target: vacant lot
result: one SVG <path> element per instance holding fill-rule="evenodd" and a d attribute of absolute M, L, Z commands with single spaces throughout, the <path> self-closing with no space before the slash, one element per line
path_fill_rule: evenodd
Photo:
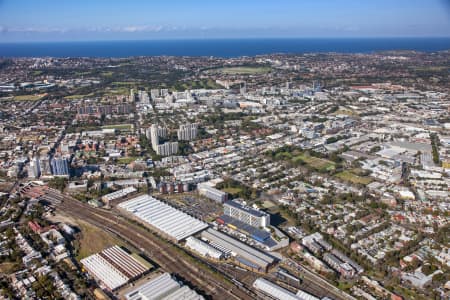
<path fill-rule="evenodd" d="M 38 95 L 26 95 L 14 96 L 13 99 L 15 101 L 36 101 L 41 99 L 45 97 L 47 95 L 45 94 L 42 94 Z"/>
<path fill-rule="evenodd" d="M 301 154 L 292 158 L 293 163 L 297 163 L 301 161 L 303 162 L 310 167 L 316 170 L 323 171 L 327 171 L 335 169 L 335 163 L 326 159 L 319 158 L 311 156 L 307 154 Z"/>
<path fill-rule="evenodd" d="M 108 233 L 85 222 L 80 220 L 80 221 L 76 220 L 81 231 L 80 246 L 78 254 L 76 259 L 80 260 L 88 256 L 101 251 L 106 248 L 115 245 L 123 246 L 125 244 L 119 240 L 119 239 Z"/>
<path fill-rule="evenodd" d="M 237 188 L 229 187 L 230 188 L 225 188 L 221 190 L 227 193 L 232 195 L 236 195 L 242 191 L 242 189 L 241 188 Z"/>
<path fill-rule="evenodd" d="M 364 177 L 356 175 L 351 172 L 346 170 L 335 175 L 337 178 L 350 182 L 354 184 L 359 184 L 366 185 L 372 182 L 371 178 L 367 177 Z"/>
<path fill-rule="evenodd" d="M 116 124 L 114 125 L 107 125 L 100 127 L 103 129 L 110 129 L 127 130 L 132 130 L 133 126 L 132 124 Z"/>
<path fill-rule="evenodd" d="M 219 72 L 223 74 L 236 75 L 252 75 L 269 73 L 272 69 L 269 67 L 252 67 L 248 66 L 250 67 L 226 67 L 218 69 L 216 70 Z"/>

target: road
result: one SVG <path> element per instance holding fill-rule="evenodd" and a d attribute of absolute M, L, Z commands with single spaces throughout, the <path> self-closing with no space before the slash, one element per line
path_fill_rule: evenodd
<path fill-rule="evenodd" d="M 93 225 L 115 234 L 138 249 L 140 249 L 163 269 L 168 272 L 179 276 L 199 289 L 203 293 L 213 299 L 255 299 L 255 294 L 251 291 L 233 284 L 228 281 L 224 280 L 223 276 L 212 271 L 211 267 L 201 264 L 194 259 L 191 260 L 185 253 L 180 253 L 181 249 L 158 237 L 144 228 L 134 223 L 119 217 L 107 211 L 93 208 L 70 197 L 65 196 L 63 201 L 55 207 L 64 213 L 92 224 Z"/>

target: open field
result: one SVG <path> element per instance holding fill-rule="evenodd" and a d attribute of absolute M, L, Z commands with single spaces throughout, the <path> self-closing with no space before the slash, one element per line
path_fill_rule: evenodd
<path fill-rule="evenodd" d="M 366 185 L 372 182 L 372 179 L 368 177 L 364 177 L 356 175 L 351 172 L 347 170 L 334 175 L 338 178 L 355 184 L 359 184 Z"/>
<path fill-rule="evenodd" d="M 250 67 L 226 67 L 218 69 L 217 70 L 219 73 L 231 75 L 250 75 L 265 74 L 270 72 L 272 68 L 268 67 L 252 67 L 248 66 Z"/>
<path fill-rule="evenodd" d="M 122 246 L 125 244 L 118 239 L 104 231 L 86 222 L 79 220 L 77 222 L 81 232 L 80 248 L 77 257 L 78 261 L 88 256 L 101 251 L 105 248 L 116 245 Z"/>
<path fill-rule="evenodd" d="M 95 94 L 91 93 L 89 94 L 84 94 L 86 95 L 78 94 L 67 96 L 65 96 L 64 99 L 71 100 L 81 99 L 93 96 Z"/>
<path fill-rule="evenodd" d="M 356 112 L 350 109 L 341 109 L 337 110 L 337 111 L 332 114 L 334 115 L 340 115 L 357 116 L 358 114 Z"/>
<path fill-rule="evenodd" d="M 309 166 L 314 169 L 319 170 L 326 170 L 324 171 L 333 170 L 335 167 L 335 163 L 331 161 L 324 159 L 315 157 L 305 154 L 301 154 L 292 158 L 292 161 L 295 163 L 302 161 Z"/>
<path fill-rule="evenodd" d="M 13 272 L 14 272 L 15 264 L 16 263 L 9 262 L 5 262 L 0 264 L 0 273 L 3 274 L 9 274 Z"/>
<path fill-rule="evenodd" d="M 133 126 L 132 124 L 115 124 L 113 125 L 107 125 L 100 127 L 103 129 L 110 129 L 127 130 L 132 130 Z"/>
<path fill-rule="evenodd" d="M 225 188 L 221 190 L 227 193 L 232 195 L 236 195 L 242 191 L 242 189 L 241 188 L 237 188 L 229 187 L 230 188 Z"/>
<path fill-rule="evenodd" d="M 209 79 L 201 79 L 203 80 L 184 82 L 177 82 L 171 89 L 178 91 L 182 91 L 192 89 L 218 89 L 222 88 L 222 86 L 218 84 L 213 80 Z"/>
<path fill-rule="evenodd" d="M 36 101 L 41 99 L 45 97 L 47 95 L 45 94 L 42 94 L 38 95 L 26 95 L 14 96 L 13 99 L 15 101 Z"/>
<path fill-rule="evenodd" d="M 120 164 L 128 164 L 136 160 L 138 158 L 136 157 L 121 157 L 117 159 L 117 162 Z"/>

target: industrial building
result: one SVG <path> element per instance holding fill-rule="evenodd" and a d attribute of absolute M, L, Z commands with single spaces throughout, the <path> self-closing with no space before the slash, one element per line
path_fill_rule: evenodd
<path fill-rule="evenodd" d="M 207 228 L 208 224 L 197 219 L 148 195 L 142 195 L 119 204 L 118 207 L 126 211 L 151 228 L 156 230 L 170 238 L 178 242 Z"/>
<path fill-rule="evenodd" d="M 211 245 L 196 238 L 191 236 L 186 239 L 186 247 L 187 247 L 197 252 L 203 256 L 212 258 L 218 260 L 223 258 L 224 257 L 224 253 L 218 249 L 217 249 Z"/>
<path fill-rule="evenodd" d="M 224 203 L 224 214 L 257 228 L 262 227 L 266 227 L 270 225 L 270 215 L 262 211 L 260 211 L 244 205 L 236 201 L 228 201 Z"/>
<path fill-rule="evenodd" d="M 242 265 L 248 268 L 258 271 L 262 271 L 266 272 L 269 268 L 272 265 L 276 262 L 275 258 L 252 247 L 240 241 L 235 239 L 228 235 L 220 232 L 211 228 L 209 228 L 201 233 L 201 237 L 211 242 L 212 245 L 217 245 L 232 252 L 235 257 L 237 262 Z"/>
<path fill-rule="evenodd" d="M 125 300 L 154 300 L 158 299 L 165 300 L 176 300 L 180 299 L 191 300 L 200 300 L 205 299 L 200 295 L 199 295 L 193 290 L 188 287 L 183 285 L 172 277 L 169 273 L 165 273 L 141 285 L 129 292 L 125 294 Z"/>
<path fill-rule="evenodd" d="M 228 199 L 228 195 L 227 193 L 214 188 L 207 183 L 201 183 L 197 185 L 197 188 L 200 194 L 212 200 L 217 202 L 222 203 L 226 202 Z"/>
<path fill-rule="evenodd" d="M 99 285 L 110 291 L 113 291 L 121 287 L 130 281 L 137 278 L 147 272 L 149 268 L 129 254 L 121 248 L 117 246 L 113 246 L 104 250 L 101 252 L 85 258 L 80 261 L 88 273 L 98 281 Z"/>
<path fill-rule="evenodd" d="M 319 298 L 313 296 L 303 291 L 299 290 L 297 294 L 295 294 L 269 281 L 263 278 L 257 278 L 253 284 L 253 287 L 264 294 L 269 296 L 274 299 L 283 300 L 319 300 Z"/>
<path fill-rule="evenodd" d="M 102 196 L 101 200 L 106 204 L 109 205 L 111 201 L 117 200 L 125 197 L 137 191 L 135 187 L 130 186 L 130 187 L 125 188 L 108 194 L 103 196 Z"/>

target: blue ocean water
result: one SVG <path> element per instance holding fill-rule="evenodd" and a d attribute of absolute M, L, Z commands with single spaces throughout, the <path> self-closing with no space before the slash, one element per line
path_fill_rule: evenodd
<path fill-rule="evenodd" d="M 278 53 L 289 53 L 293 54 L 317 52 L 365 53 L 389 50 L 412 50 L 428 52 L 450 50 L 450 38 L 336 38 L 332 39 L 318 38 L 284 39 L 269 38 L 271 39 L 216 39 L 170 40 L 121 41 L 56 42 L 34 42 L 12 43 L 0 43 L 0 57 L 105 57 L 154 56 L 166 55 L 177 56 L 205 56 L 228 57 L 249 56 Z"/>

